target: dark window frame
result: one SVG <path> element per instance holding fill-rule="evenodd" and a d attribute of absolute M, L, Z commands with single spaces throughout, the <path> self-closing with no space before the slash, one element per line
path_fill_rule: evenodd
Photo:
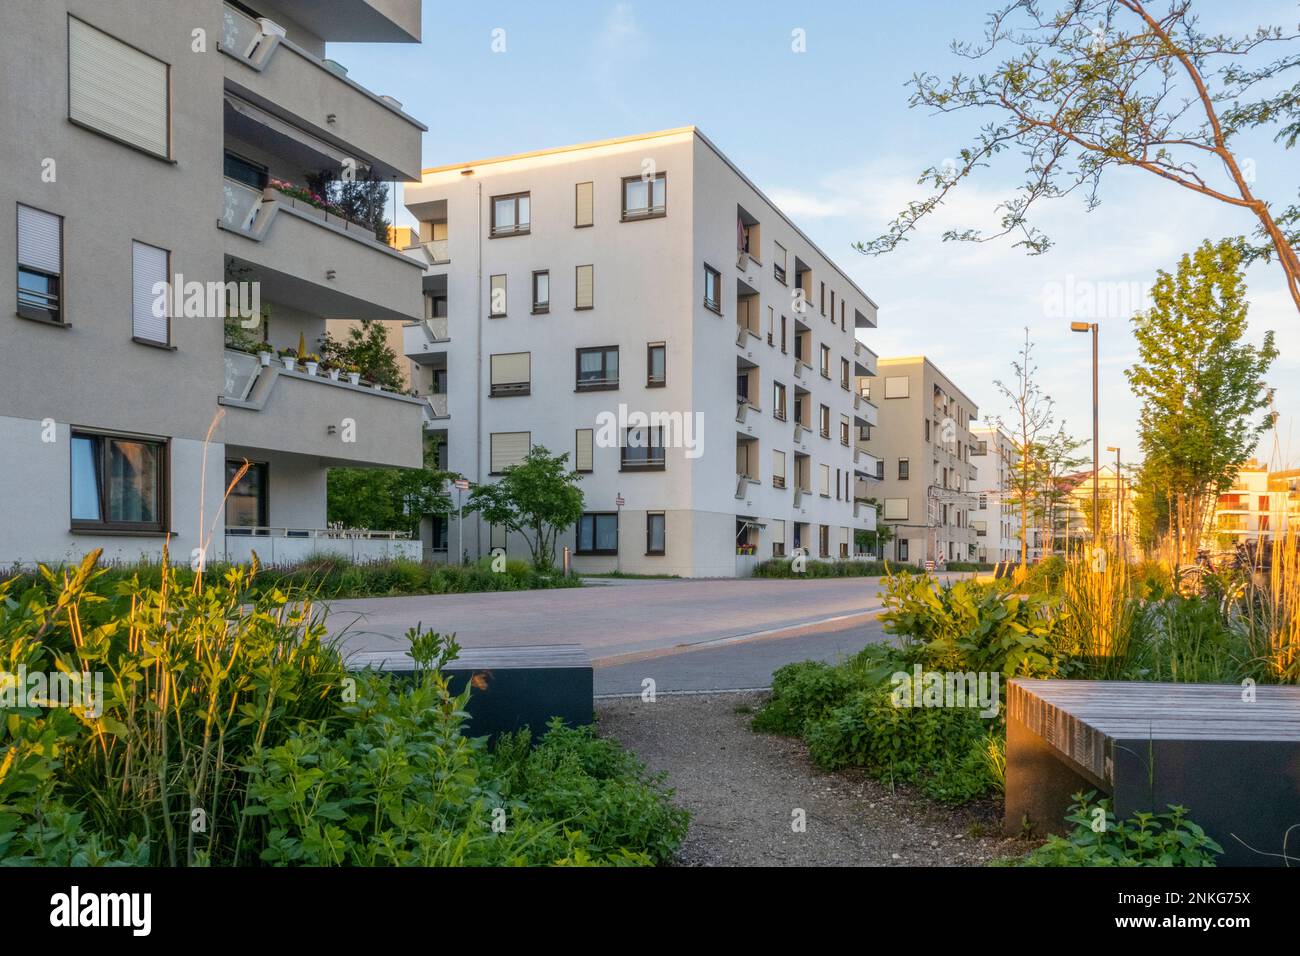
<path fill-rule="evenodd" d="M 897 480 L 910 480 L 910 458 L 898 458 Z"/>
<path fill-rule="evenodd" d="M 619 512 L 583 512 L 579 519 L 575 532 L 575 554 L 582 555 L 617 555 L 619 538 Z M 601 518 L 612 518 L 614 522 L 615 545 L 614 549 L 603 549 L 595 546 L 598 539 L 599 522 Z M 583 524 L 591 518 L 590 548 L 583 549 Z"/>
<path fill-rule="evenodd" d="M 71 532 L 147 536 L 163 536 L 170 533 L 170 475 L 171 439 L 73 427 L 69 439 L 93 439 L 96 444 L 96 480 L 100 520 L 78 519 L 71 517 L 73 462 L 69 460 L 69 516 Z M 108 511 L 108 449 L 112 440 L 159 446 L 158 473 L 155 477 L 158 520 L 153 522 L 135 522 L 113 521 L 106 518 Z"/>
<path fill-rule="evenodd" d="M 531 287 L 532 305 L 531 314 L 545 314 L 550 312 L 550 282 L 549 269 L 535 270 L 532 273 Z M 538 280 L 541 275 L 546 277 L 547 296 L 544 302 L 538 300 Z"/>
<path fill-rule="evenodd" d="M 704 266 L 705 277 L 703 302 L 704 307 L 719 315 L 723 314 L 721 306 L 721 273 L 706 262 Z M 718 299 L 710 300 L 708 296 L 710 275 L 714 278 L 715 293 Z"/>
<path fill-rule="evenodd" d="M 66 269 L 66 249 L 65 216 L 27 203 L 17 202 L 15 208 L 16 315 L 27 320 L 58 327 L 70 327 L 66 318 L 66 291 L 63 273 Z M 21 264 L 18 260 L 19 237 L 18 210 L 20 206 L 57 218 L 59 223 L 59 256 L 60 272 L 56 274 Z M 54 291 L 44 293 L 27 290 L 28 295 L 37 295 L 48 300 L 53 299 L 55 304 L 54 308 L 25 305 L 22 298 L 24 293 L 21 281 L 23 272 L 52 281 Z M 51 313 L 54 316 L 37 314 L 39 312 Z"/>
<path fill-rule="evenodd" d="M 621 356 L 619 356 L 619 345 L 610 346 L 580 347 L 575 349 L 575 392 L 582 392 L 612 390 L 616 390 L 620 387 L 621 365 Z M 582 379 L 582 357 L 584 353 L 602 353 L 601 367 L 602 378 L 592 383 L 584 383 Z M 609 377 L 608 355 L 611 351 L 615 354 L 618 373 L 611 381 Z"/>
<path fill-rule="evenodd" d="M 666 387 L 666 343 L 659 342 L 655 343 L 647 343 L 647 377 L 646 388 L 659 388 Z M 653 373 L 653 353 L 657 350 L 662 353 L 663 374 L 657 380 Z"/>
<path fill-rule="evenodd" d="M 490 202 L 490 225 L 489 238 L 502 238 L 529 234 L 531 230 L 531 191 L 526 191 L 491 196 Z M 513 200 L 515 226 L 498 228 L 496 220 L 497 203 L 504 200 Z M 520 198 L 528 198 L 529 220 L 526 226 L 520 227 L 519 222 L 519 202 Z"/>
<path fill-rule="evenodd" d="M 663 442 L 663 426 L 640 426 L 648 431 L 649 442 L 644 445 L 632 446 L 628 444 L 628 433 L 634 429 L 624 429 L 620 439 L 620 471 L 666 471 L 666 451 Z M 636 453 L 633 457 L 629 458 L 629 451 Z"/>
<path fill-rule="evenodd" d="M 620 198 L 621 222 L 630 222 L 662 218 L 667 216 L 667 176 L 666 172 L 657 172 L 647 181 L 646 176 L 640 175 L 622 177 L 620 181 Z M 627 185 L 634 182 L 646 182 L 648 204 L 645 212 L 629 212 L 627 204 Z M 654 183 L 663 181 L 663 205 L 658 207 L 653 205 Z"/>
<path fill-rule="evenodd" d="M 245 476 L 256 473 L 259 477 L 259 493 L 257 521 L 253 528 L 269 528 L 269 461 L 248 461 L 249 469 Z M 227 488 L 231 487 L 234 476 L 244 464 L 245 459 L 226 459 L 227 471 L 226 476 Z M 226 534 L 245 535 L 255 533 L 245 525 L 230 525 L 227 511 L 225 526 Z M 231 499 L 236 495 L 233 487 L 227 499 L 227 508 Z M 267 534 L 263 531 L 258 533 Z"/>
<path fill-rule="evenodd" d="M 646 512 L 646 556 L 662 556 L 666 554 L 666 512 Z M 661 523 L 661 534 L 662 546 L 658 549 L 652 548 L 652 521 L 656 517 Z"/>

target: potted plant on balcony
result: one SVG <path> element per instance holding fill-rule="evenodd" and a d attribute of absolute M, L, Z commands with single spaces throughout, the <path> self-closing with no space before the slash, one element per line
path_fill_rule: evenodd
<path fill-rule="evenodd" d="M 277 353 L 282 362 L 286 370 L 293 371 L 296 369 L 296 365 L 298 352 L 293 348 L 282 348 Z"/>
<path fill-rule="evenodd" d="M 268 342 L 264 341 L 258 344 L 258 352 L 261 364 L 264 368 L 269 366 L 274 355 L 274 347 Z"/>
<path fill-rule="evenodd" d="M 354 364 L 347 367 L 347 373 L 349 382 L 353 385 L 359 385 L 360 377 L 360 367 Z"/>
<path fill-rule="evenodd" d="M 338 381 L 342 370 L 338 363 L 328 358 L 323 358 L 320 364 L 321 370 L 325 372 L 332 381 Z"/>
<path fill-rule="evenodd" d="M 316 376 L 319 366 L 320 360 L 320 356 L 315 353 L 308 353 L 303 356 L 304 365 L 308 375 Z"/>

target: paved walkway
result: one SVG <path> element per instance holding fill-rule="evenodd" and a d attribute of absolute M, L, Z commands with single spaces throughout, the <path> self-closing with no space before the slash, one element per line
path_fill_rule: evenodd
<path fill-rule="evenodd" d="M 805 633 L 804 628 L 839 631 L 871 623 L 880 608 L 878 577 L 804 580 L 660 580 L 556 590 L 362 599 L 331 602 L 328 623 L 345 651 L 405 649 L 404 634 L 413 625 L 455 633 L 462 646 L 471 647 L 556 643 L 581 643 L 597 663 L 608 665 L 646 658 L 699 645 L 774 636 L 786 631 Z"/>

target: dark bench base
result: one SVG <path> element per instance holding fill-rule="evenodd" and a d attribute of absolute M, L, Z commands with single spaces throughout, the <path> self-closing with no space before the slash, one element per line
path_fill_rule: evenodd
<path fill-rule="evenodd" d="M 469 716 L 467 734 L 494 737 L 529 727 L 535 741 L 541 738 L 551 717 L 559 717 L 570 727 L 592 724 L 594 692 L 592 664 L 583 646 L 575 644 L 462 649 L 460 657 L 444 667 L 452 694 L 462 692 L 468 682 L 472 687 L 467 709 Z M 370 667 L 396 674 L 414 674 L 412 660 L 403 652 L 363 652 L 349 657 L 349 665 L 356 668 Z"/>

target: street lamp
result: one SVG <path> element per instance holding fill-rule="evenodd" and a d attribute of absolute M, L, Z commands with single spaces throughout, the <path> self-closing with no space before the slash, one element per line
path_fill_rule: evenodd
<path fill-rule="evenodd" d="M 1093 469 L 1092 495 L 1093 499 L 1093 531 L 1094 547 L 1099 542 L 1099 491 L 1098 482 L 1099 478 L 1098 465 L 1099 440 L 1098 423 L 1098 331 L 1099 327 L 1097 323 L 1071 322 L 1070 326 L 1071 332 L 1092 333 L 1092 357 Z"/>
<path fill-rule="evenodd" d="M 1117 539 L 1117 550 L 1124 553 L 1124 526 L 1123 495 L 1121 449 L 1117 446 L 1107 446 L 1107 451 L 1116 453 L 1116 491 L 1117 513 L 1116 519 Z"/>

